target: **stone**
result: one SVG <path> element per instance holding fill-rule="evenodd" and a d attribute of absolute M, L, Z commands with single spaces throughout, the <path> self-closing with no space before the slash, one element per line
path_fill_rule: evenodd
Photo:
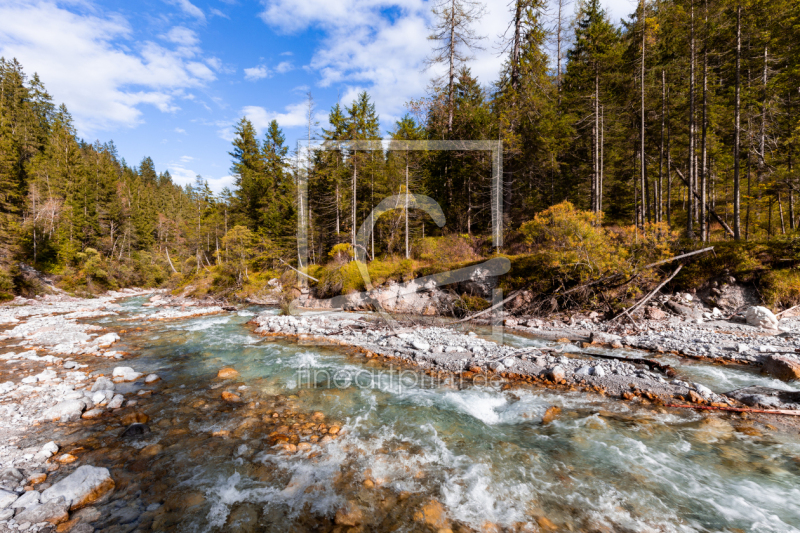
<path fill-rule="evenodd" d="M 147 446 L 140 451 L 139 454 L 142 457 L 152 457 L 159 454 L 163 451 L 163 446 L 159 444 L 154 444 Z"/>
<path fill-rule="evenodd" d="M 713 395 L 713 391 L 707 387 L 699 383 L 693 383 L 695 390 L 701 395 L 706 398 L 708 398 L 712 396 Z"/>
<path fill-rule="evenodd" d="M 129 413 L 122 417 L 120 421 L 123 425 L 142 424 L 146 424 L 149 420 L 149 416 L 144 413 L 136 411 L 138 412 Z"/>
<path fill-rule="evenodd" d="M 544 425 L 548 424 L 554 420 L 561 412 L 561 408 L 557 406 L 550 406 L 546 411 L 543 416 L 542 423 Z"/>
<path fill-rule="evenodd" d="M 510 368 L 514 366 L 516 363 L 516 359 L 512 357 L 508 357 L 504 359 L 503 359 L 502 363 L 506 368 Z"/>
<path fill-rule="evenodd" d="M 42 446 L 42 447 L 37 454 L 44 455 L 48 458 L 55 454 L 59 449 L 58 445 L 54 441 L 50 441 Z"/>
<path fill-rule="evenodd" d="M 791 380 L 800 379 L 800 361 L 789 356 L 771 355 L 766 358 L 762 367 L 762 372 L 769 375 L 782 380 Z"/>
<path fill-rule="evenodd" d="M 71 533 L 94 533 L 95 529 L 89 523 L 81 522 L 68 531 Z"/>
<path fill-rule="evenodd" d="M 647 307 L 645 310 L 645 317 L 650 320 L 663 320 L 667 316 L 665 312 L 660 309 L 656 307 Z"/>
<path fill-rule="evenodd" d="M 57 463 L 64 464 L 70 464 L 74 462 L 78 459 L 75 455 L 67 453 L 68 454 L 63 454 L 59 456 L 55 459 Z"/>
<path fill-rule="evenodd" d="M 680 304 L 672 300 L 667 301 L 663 304 L 671 311 L 681 316 L 697 319 L 702 317 L 702 311 L 691 307 Z"/>
<path fill-rule="evenodd" d="M 355 501 L 349 499 L 342 508 L 338 509 L 335 515 L 334 521 L 336 525 L 353 527 L 362 523 L 363 519 L 363 513 Z"/>
<path fill-rule="evenodd" d="M 430 345 L 428 343 L 423 340 L 418 339 L 414 339 L 412 342 L 412 346 L 416 349 L 422 351 L 427 351 L 430 349 Z"/>
<path fill-rule="evenodd" d="M 761 306 L 751 306 L 746 311 L 745 316 L 747 324 L 756 327 L 760 327 L 766 329 L 778 329 L 778 318 L 768 309 Z"/>
<path fill-rule="evenodd" d="M 14 514 L 15 514 L 15 510 L 9 508 L 9 509 L 0 510 L 0 522 L 2 522 L 10 519 L 13 518 Z"/>
<path fill-rule="evenodd" d="M 605 370 L 600 366 L 595 366 L 593 374 L 597 377 L 603 378 L 606 374 Z"/>
<path fill-rule="evenodd" d="M 94 408 L 85 412 L 81 416 L 82 419 L 91 419 L 98 418 L 104 414 L 105 410 L 101 408 Z"/>
<path fill-rule="evenodd" d="M 148 374 L 145 379 L 145 383 L 148 384 L 154 383 L 160 380 L 161 378 L 156 374 Z"/>
<path fill-rule="evenodd" d="M 86 407 L 86 404 L 81 400 L 65 400 L 44 411 L 43 416 L 44 420 L 55 420 L 68 421 L 78 419 Z"/>
<path fill-rule="evenodd" d="M 142 376 L 142 373 L 136 372 L 133 368 L 129 367 L 115 367 L 112 373 L 113 379 L 116 382 L 128 382 L 137 380 L 138 378 Z"/>
<path fill-rule="evenodd" d="M 233 508 L 228 518 L 225 528 L 225 532 L 236 533 L 252 533 L 258 530 L 258 507 L 251 503 L 242 503 Z"/>
<path fill-rule="evenodd" d="M 235 403 L 241 402 L 242 400 L 240 396 L 234 393 L 227 391 L 223 391 L 221 395 L 222 399 L 228 402 Z"/>
<path fill-rule="evenodd" d="M 116 394 L 109 402 L 107 406 L 108 409 L 117 409 L 121 408 L 124 402 L 124 396 L 121 394 Z"/>
<path fill-rule="evenodd" d="M 224 368 L 218 371 L 217 377 L 223 379 L 231 379 L 237 377 L 239 374 L 239 372 L 232 368 Z"/>
<path fill-rule="evenodd" d="M 120 339 L 119 335 L 113 332 L 101 336 L 95 339 L 95 344 L 102 347 L 106 347 L 110 346 L 115 342 Z"/>
<path fill-rule="evenodd" d="M 17 500 L 12 503 L 11 508 L 16 509 L 23 509 L 37 505 L 40 503 L 40 493 L 34 490 L 32 491 L 28 491 L 21 495 Z"/>
<path fill-rule="evenodd" d="M 558 383 L 561 380 L 566 378 L 566 373 L 563 367 L 559 365 L 557 365 L 547 370 L 547 378 Z"/>
<path fill-rule="evenodd" d="M 584 366 L 577 369 L 574 373 L 577 375 L 592 375 L 593 373 L 593 367 L 589 366 Z"/>
<path fill-rule="evenodd" d="M 738 343 L 737 346 L 737 352 L 741 354 L 746 352 L 750 350 L 750 347 L 747 345 L 742 343 Z"/>
<path fill-rule="evenodd" d="M 422 522 L 435 529 L 441 529 L 449 526 L 445 510 L 442 504 L 437 501 L 433 500 L 424 506 L 413 515 L 414 520 Z"/>
<path fill-rule="evenodd" d="M 137 439 L 149 434 L 151 431 L 149 427 L 145 424 L 141 423 L 133 423 L 126 428 L 121 434 L 121 438 L 128 439 Z"/>
<path fill-rule="evenodd" d="M 617 342 L 621 341 L 622 338 L 620 336 L 607 333 L 599 332 L 592 332 L 590 339 L 592 344 L 611 345 L 616 341 Z"/>
<path fill-rule="evenodd" d="M 109 390 L 113 391 L 115 389 L 115 385 L 113 381 L 101 375 L 95 382 L 91 389 L 92 392 Z"/>
<path fill-rule="evenodd" d="M 15 520 L 19 523 L 28 522 L 36 524 L 43 522 L 48 522 L 55 525 L 68 521 L 68 516 L 69 503 L 64 497 L 50 498 L 47 502 L 30 507 L 15 516 Z"/>
<path fill-rule="evenodd" d="M 11 506 L 18 498 L 17 494 L 0 489 L 0 509 L 5 509 Z"/>
<path fill-rule="evenodd" d="M 100 500 L 111 492 L 115 488 L 115 484 L 107 468 L 82 465 L 68 476 L 42 492 L 41 497 L 42 502 L 49 502 L 63 497 L 69 504 L 69 509 L 74 510 L 79 509 Z"/>

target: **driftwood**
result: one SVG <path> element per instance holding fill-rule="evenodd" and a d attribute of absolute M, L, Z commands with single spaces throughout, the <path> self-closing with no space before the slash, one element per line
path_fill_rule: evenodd
<path fill-rule="evenodd" d="M 314 281 L 319 282 L 319 280 L 305 273 L 304 273 L 287 263 L 281 258 L 279 259 L 282 263 L 298 273 Z"/>
<path fill-rule="evenodd" d="M 714 247 L 710 247 L 683 254 L 670 258 L 655 262 L 644 266 L 642 269 L 647 269 L 663 264 L 691 256 L 710 251 L 713 251 Z"/>
<path fill-rule="evenodd" d="M 708 202 L 706 202 L 706 208 L 709 213 L 715 218 L 731 237 L 736 237 L 733 231 L 727 223 L 713 210 Z M 697 191 L 692 189 L 689 185 L 688 181 L 679 169 L 673 165 L 673 167 L 679 176 L 684 182 L 688 188 L 692 191 L 694 195 L 698 200 L 702 202 L 702 199 Z"/>
<path fill-rule="evenodd" d="M 720 407 L 712 406 L 694 405 L 672 404 L 665 404 L 665 407 L 692 409 L 703 410 L 713 410 L 737 412 L 758 413 L 794 416 L 800 416 L 800 410 L 771 410 L 748 408 Z"/>
<path fill-rule="evenodd" d="M 777 317 L 782 315 L 786 313 L 795 309 L 800 308 L 800 305 L 797 305 L 790 308 L 775 314 L 776 318 Z"/>
<path fill-rule="evenodd" d="M 518 295 L 522 290 L 517 290 L 508 297 L 502 301 L 490 307 L 475 314 L 460 320 L 457 323 L 467 322 L 485 314 L 497 308 L 506 303 Z"/>
<path fill-rule="evenodd" d="M 612 321 L 620 317 L 623 313 L 627 315 L 630 319 L 632 314 L 641 307 L 651 299 L 670 281 L 679 273 L 683 266 L 683 264 L 680 264 L 677 269 L 654 290 L 629 309 L 624 311 L 613 318 L 612 317 Z"/>

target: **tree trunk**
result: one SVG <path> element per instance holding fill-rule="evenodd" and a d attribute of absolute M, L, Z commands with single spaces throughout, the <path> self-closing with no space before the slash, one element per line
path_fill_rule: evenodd
<path fill-rule="evenodd" d="M 694 96 L 695 86 L 695 38 L 694 15 L 694 0 L 690 0 L 691 4 L 690 17 L 690 69 L 689 92 L 689 149 L 688 166 L 689 190 L 687 208 L 687 236 L 690 240 L 695 238 L 693 223 L 695 215 L 694 210 L 694 204 L 692 192 L 695 188 L 696 172 L 695 165 L 695 100 Z"/>
<path fill-rule="evenodd" d="M 708 0 L 705 0 L 704 26 L 703 75 L 703 88 L 701 148 L 700 199 L 700 217 L 701 239 L 706 243 L 709 239 L 708 216 L 706 208 L 707 200 L 707 176 L 708 172 L 707 159 L 707 133 L 708 79 Z"/>
<path fill-rule="evenodd" d="M 649 223 L 651 220 L 651 215 L 649 207 L 649 189 L 646 176 L 645 128 L 645 62 L 646 32 L 646 23 L 645 0 L 641 1 L 642 40 L 641 63 L 641 72 L 640 117 L 641 121 L 640 128 L 640 157 L 641 185 L 643 214 Z"/>
<path fill-rule="evenodd" d="M 662 98 L 661 121 L 660 147 L 659 156 L 659 168 L 658 185 L 657 198 L 656 221 L 661 223 L 663 215 L 663 171 L 665 140 L 665 125 L 666 103 L 666 95 L 665 70 L 662 69 Z"/>
<path fill-rule="evenodd" d="M 737 11 L 736 42 L 735 77 L 735 93 L 734 116 L 734 186 L 733 197 L 734 203 L 734 234 L 736 241 L 741 239 L 740 170 L 740 114 L 741 72 L 741 4 L 737 4 Z"/>

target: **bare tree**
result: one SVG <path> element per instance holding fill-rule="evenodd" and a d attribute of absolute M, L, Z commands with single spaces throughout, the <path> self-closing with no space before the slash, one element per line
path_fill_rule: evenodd
<path fill-rule="evenodd" d="M 734 237 L 737 241 L 741 239 L 741 216 L 740 193 L 740 124 L 741 62 L 741 3 L 737 5 L 736 41 L 735 84 L 734 123 L 734 216 Z"/>
<path fill-rule="evenodd" d="M 437 42 L 433 50 L 433 55 L 425 61 L 428 68 L 437 64 L 444 64 L 448 66 L 448 73 L 441 78 L 447 78 L 448 131 L 452 131 L 452 126 L 454 110 L 454 89 L 457 67 L 471 58 L 467 53 L 472 50 L 483 49 L 476 43 L 482 38 L 475 33 L 471 25 L 485 13 L 485 6 L 477 0 L 436 0 L 432 11 L 435 17 L 435 21 L 428 39 Z"/>

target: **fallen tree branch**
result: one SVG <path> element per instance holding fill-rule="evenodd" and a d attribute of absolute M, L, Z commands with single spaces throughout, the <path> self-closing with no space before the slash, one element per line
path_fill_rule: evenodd
<path fill-rule="evenodd" d="M 728 224 L 712 209 L 708 202 L 706 202 L 706 208 L 711 215 L 715 218 L 726 231 L 730 236 L 735 238 L 735 234 Z M 688 181 L 683 175 L 679 168 L 672 166 L 682 180 L 686 185 L 692 191 L 694 195 L 698 200 L 702 202 L 702 199 L 697 191 L 692 189 L 689 185 Z"/>
<path fill-rule="evenodd" d="M 522 290 L 517 290 L 508 297 L 502 301 L 488 308 L 473 315 L 460 320 L 456 323 L 468 322 L 467 321 L 474 319 L 487 313 L 506 303 L 518 295 Z"/>
<path fill-rule="evenodd" d="M 670 281 L 679 273 L 683 266 L 683 264 L 679 264 L 678 268 L 654 290 L 645 297 L 635 304 L 628 310 L 622 312 L 629 316 L 641 307 L 651 299 Z M 611 321 L 616 320 L 623 313 L 620 313 L 615 317 L 611 319 Z"/>
<path fill-rule="evenodd" d="M 647 269 L 663 264 L 691 256 L 710 251 L 713 251 L 714 246 L 694 251 L 677 256 L 659 261 L 646 265 L 641 269 Z"/>
<path fill-rule="evenodd" d="M 786 313 L 795 309 L 800 308 L 800 305 L 795 305 L 795 306 L 775 314 L 776 317 L 778 317 Z"/>
<path fill-rule="evenodd" d="M 314 281 L 319 282 L 319 280 L 305 273 L 304 273 L 287 263 L 281 258 L 279 258 L 282 263 L 298 273 Z"/>
<path fill-rule="evenodd" d="M 736 412 L 746 412 L 770 414 L 794 416 L 800 416 L 800 410 L 771 410 L 747 408 L 721 407 L 696 405 L 671 404 L 665 404 L 665 407 L 682 408 L 688 409 L 709 410 L 729 411 Z"/>

